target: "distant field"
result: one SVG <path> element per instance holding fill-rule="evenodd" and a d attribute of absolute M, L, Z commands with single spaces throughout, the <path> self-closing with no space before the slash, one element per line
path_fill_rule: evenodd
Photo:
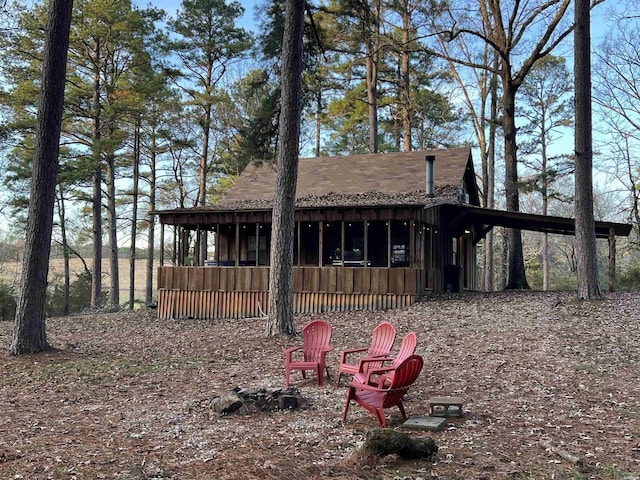
<path fill-rule="evenodd" d="M 20 280 L 22 264 L 16 261 L 0 263 L 0 282 L 7 283 L 18 285 Z M 130 283 L 129 266 L 129 258 L 119 260 L 120 303 L 124 303 L 128 300 Z M 136 260 L 135 285 L 135 298 L 143 300 L 145 296 L 146 274 L 146 259 Z M 59 258 L 55 258 L 50 261 L 49 278 L 49 283 L 62 283 L 64 269 L 63 259 Z M 103 289 L 108 289 L 110 280 L 110 264 L 108 259 L 103 259 L 102 263 L 103 285 Z M 84 268 L 82 262 L 77 258 L 71 258 L 70 264 L 72 282 L 76 274 L 81 273 Z M 155 263 L 153 275 L 154 297 L 156 297 L 157 273 L 158 262 Z M 91 260 L 87 261 L 88 268 L 91 268 Z"/>

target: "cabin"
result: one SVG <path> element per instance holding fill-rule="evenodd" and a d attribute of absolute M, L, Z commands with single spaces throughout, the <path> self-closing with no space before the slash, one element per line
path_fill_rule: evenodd
<path fill-rule="evenodd" d="M 448 149 L 299 159 L 296 200 L 294 246 L 294 313 L 397 308 L 412 305 L 424 294 L 477 290 L 476 245 L 494 225 L 571 234 L 575 227 L 572 219 L 482 209 L 470 147 Z M 168 228 L 172 227 L 174 252 L 168 263 L 162 254 L 158 274 L 158 314 L 160 318 L 239 318 L 260 316 L 267 307 L 272 213 L 276 174 L 274 165 L 267 163 L 251 163 L 220 203 L 206 207 L 157 211 L 161 227 L 162 253 Z M 602 239 L 627 234 L 626 225 L 598 222 L 597 233 Z M 193 245 L 195 240 L 209 238 L 212 245 L 204 259 Z"/>

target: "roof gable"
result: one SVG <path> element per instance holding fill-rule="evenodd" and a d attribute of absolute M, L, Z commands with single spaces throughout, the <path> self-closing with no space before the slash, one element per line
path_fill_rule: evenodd
<path fill-rule="evenodd" d="M 463 182 L 469 164 L 471 169 L 471 181 L 475 187 L 470 147 L 454 149 L 410 152 L 401 152 L 333 157 L 304 158 L 299 160 L 297 191 L 297 204 L 327 204 L 320 199 L 332 198 L 329 203 L 363 204 L 425 203 L 426 168 L 425 155 L 435 155 L 435 195 L 440 198 L 456 197 Z M 220 207 L 231 204 L 269 202 L 273 200 L 275 188 L 276 172 L 274 164 L 249 164 L 219 205 Z"/>

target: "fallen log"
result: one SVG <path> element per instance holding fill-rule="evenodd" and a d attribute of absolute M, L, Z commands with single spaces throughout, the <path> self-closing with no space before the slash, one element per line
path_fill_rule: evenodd
<path fill-rule="evenodd" d="M 573 455 L 562 448 L 553 446 L 549 440 L 541 439 L 539 441 L 539 445 L 564 459 L 578 466 L 583 466 L 583 461 L 578 457 Z"/>

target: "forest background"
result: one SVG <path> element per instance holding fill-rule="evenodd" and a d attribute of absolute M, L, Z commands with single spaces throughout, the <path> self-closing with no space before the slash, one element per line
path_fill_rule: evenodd
<path fill-rule="evenodd" d="M 90 306 L 115 308 L 154 303 L 153 282 L 158 256 L 158 228 L 150 211 L 168 208 L 185 208 L 215 203 L 249 162 L 273 162 L 278 135 L 280 41 L 282 33 L 282 2 L 251 3 L 252 13 L 239 3 L 220 0 L 189 0 L 142 5 L 126 0 L 76 0 L 70 44 L 50 281 L 49 314 L 65 314 Z M 300 147 L 303 157 L 472 146 L 485 207 L 505 208 L 505 162 L 500 131 L 504 124 L 497 58 L 478 35 L 461 35 L 461 31 L 480 32 L 488 25 L 474 1 L 350 1 L 308 2 L 305 51 L 303 136 Z M 593 9 L 595 219 L 633 223 L 632 236 L 618 243 L 618 288 L 640 286 L 640 257 L 638 249 L 640 190 L 640 127 L 639 52 L 640 8 L 636 2 L 601 1 Z M 4 218 L 0 244 L 0 316 L 11 319 L 23 248 L 46 12 L 42 2 L 1 2 L 0 49 L 0 172 L 4 187 L 0 195 L 0 213 Z M 572 35 L 567 35 L 547 54 L 537 60 L 517 91 L 518 191 L 520 211 L 573 217 L 573 112 Z M 527 279 L 531 288 L 548 289 L 576 288 L 574 237 L 523 233 L 523 253 Z M 514 71 L 540 37 L 554 10 L 572 2 L 559 0 L 551 2 L 503 3 L 504 16 L 511 19 Z M 506 232 L 496 228 L 479 247 L 484 289 L 499 290 L 507 283 L 508 244 Z M 599 241 L 600 273 L 606 275 L 608 246 Z M 566 13 L 561 28 L 570 28 L 572 13 Z M 168 241 L 165 258 L 172 258 L 173 243 Z"/>

